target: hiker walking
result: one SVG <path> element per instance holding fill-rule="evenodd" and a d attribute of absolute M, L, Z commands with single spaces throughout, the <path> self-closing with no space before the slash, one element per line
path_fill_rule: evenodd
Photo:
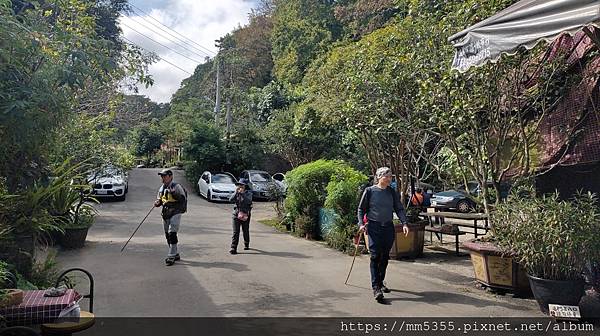
<path fill-rule="evenodd" d="M 237 254 L 237 248 L 239 240 L 240 230 L 240 226 L 243 232 L 244 244 L 244 250 L 249 250 L 250 237 L 249 232 L 249 227 L 252 204 L 252 192 L 248 188 L 248 180 L 241 178 L 236 184 L 237 188 L 235 194 L 230 198 L 230 202 L 235 203 L 232 222 L 233 231 L 231 247 L 229 252 L 233 255 Z"/>
<path fill-rule="evenodd" d="M 380 302 L 384 297 L 383 293 L 389 293 L 390 291 L 384 282 L 387 267 L 389 258 L 389 253 L 395 239 L 395 231 L 393 221 L 393 213 L 395 212 L 403 225 L 403 233 L 408 236 L 409 229 L 407 225 L 407 219 L 404 209 L 397 193 L 390 185 L 392 178 L 392 173 L 389 167 L 380 167 L 376 172 L 377 184 L 366 188 L 361 198 L 358 208 L 358 218 L 359 234 L 365 230 L 369 239 L 370 265 L 371 283 L 375 299 Z M 367 223 L 363 225 L 363 219 L 366 214 Z"/>
<path fill-rule="evenodd" d="M 165 262 L 167 266 L 173 265 L 175 261 L 180 260 L 180 256 L 177 245 L 178 241 L 177 233 L 179 229 L 182 214 L 186 212 L 187 208 L 187 193 L 181 184 L 173 182 L 173 175 L 172 170 L 164 169 L 157 174 L 160 175 L 162 180 L 162 184 L 159 190 L 154 206 L 158 207 L 162 206 L 162 212 L 163 224 L 165 235 L 169 248 L 168 254 Z"/>

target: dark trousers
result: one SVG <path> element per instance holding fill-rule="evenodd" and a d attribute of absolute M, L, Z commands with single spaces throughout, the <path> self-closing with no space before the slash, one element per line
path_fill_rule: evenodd
<path fill-rule="evenodd" d="M 249 246 L 250 240 L 249 230 L 250 216 L 249 216 L 247 221 L 241 221 L 236 218 L 233 218 L 232 223 L 233 233 L 232 238 L 231 249 L 237 249 L 239 241 L 240 231 L 240 225 L 243 232 L 243 235 L 245 246 Z"/>
<path fill-rule="evenodd" d="M 375 289 L 381 287 L 385 278 L 389 257 L 389 253 L 395 240 L 395 230 L 392 222 L 386 223 L 376 222 L 370 221 L 367 226 L 367 231 L 369 239 L 370 263 L 370 268 L 372 288 Z"/>

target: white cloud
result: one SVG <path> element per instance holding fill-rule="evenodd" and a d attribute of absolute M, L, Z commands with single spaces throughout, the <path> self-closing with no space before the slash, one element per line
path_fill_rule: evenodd
<path fill-rule="evenodd" d="M 173 94 L 179 87 L 182 80 L 190 76 L 199 62 L 204 62 L 204 57 L 208 56 L 213 57 L 217 51 L 215 41 L 241 25 L 245 25 L 248 21 L 248 14 L 254 6 L 254 2 L 249 0 L 178 0 L 146 2 L 142 0 L 129 1 L 133 6 L 134 13 L 120 19 L 122 31 L 125 37 L 146 50 L 152 51 L 164 59 L 150 66 L 149 71 L 155 81 L 154 85 L 148 89 L 140 87 L 140 93 L 148 96 L 155 102 L 168 102 Z M 155 19 L 196 43 L 185 43 L 185 47 L 181 46 L 183 38 L 162 26 L 152 19 Z M 187 73 L 166 62 L 170 62 L 189 73 Z M 168 34 L 178 36 L 179 40 Z M 147 14 L 142 13 L 139 8 Z"/>

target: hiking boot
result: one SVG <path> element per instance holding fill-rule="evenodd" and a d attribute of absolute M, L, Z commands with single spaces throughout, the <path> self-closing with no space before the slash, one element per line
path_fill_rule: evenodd
<path fill-rule="evenodd" d="M 385 281 L 380 287 L 382 292 L 385 293 L 389 293 L 392 291 L 385 285 Z"/>
<path fill-rule="evenodd" d="M 384 296 L 382 290 L 379 288 L 373 290 L 375 300 L 378 301 L 378 302 L 383 300 Z"/>
<path fill-rule="evenodd" d="M 172 266 L 175 262 L 175 258 L 173 257 L 167 257 L 165 260 L 165 264 L 168 266 Z"/>
<path fill-rule="evenodd" d="M 230 249 L 229 253 L 233 255 L 237 254 L 237 250 L 232 248 L 233 249 Z"/>
<path fill-rule="evenodd" d="M 180 254 L 178 253 L 174 256 L 174 260 L 177 261 L 181 260 L 180 259 Z"/>

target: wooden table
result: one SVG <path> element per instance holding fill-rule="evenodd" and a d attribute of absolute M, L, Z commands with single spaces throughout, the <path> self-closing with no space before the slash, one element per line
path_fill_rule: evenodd
<path fill-rule="evenodd" d="M 418 214 L 421 216 L 427 217 L 431 226 L 433 226 L 432 216 L 440 219 L 440 223 L 444 224 L 444 218 L 454 219 L 458 219 L 467 220 L 473 221 L 473 224 L 452 223 L 455 225 L 466 227 L 473 228 L 473 232 L 465 232 L 474 234 L 475 238 L 480 234 L 479 231 L 481 229 L 485 230 L 484 235 L 489 229 L 489 225 L 488 218 L 487 214 L 481 213 L 467 213 L 449 212 L 442 211 L 433 213 L 427 212 L 422 212 Z M 483 221 L 484 225 L 482 226 L 478 225 L 479 221 Z"/>

